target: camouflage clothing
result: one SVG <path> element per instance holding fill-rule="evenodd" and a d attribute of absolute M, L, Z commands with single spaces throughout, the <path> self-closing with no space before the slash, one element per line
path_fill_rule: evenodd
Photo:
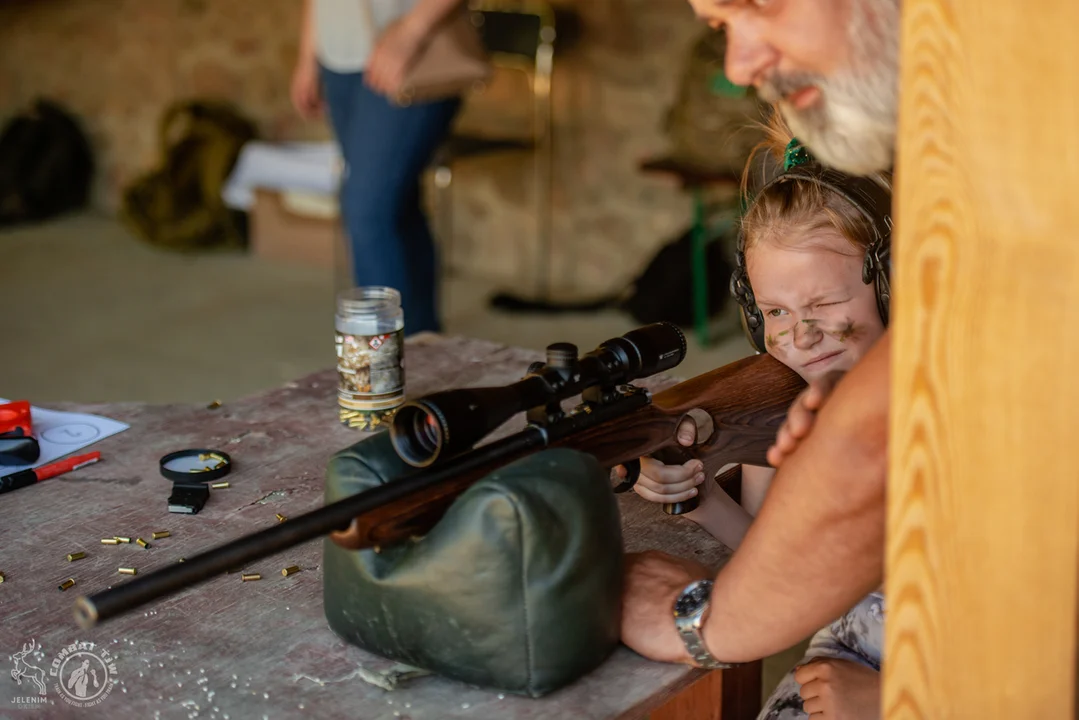
<path fill-rule="evenodd" d="M 859 663 L 879 672 L 882 659 L 884 620 L 884 597 L 880 592 L 870 594 L 844 615 L 830 625 L 815 634 L 800 664 L 804 664 L 814 658 L 831 658 Z M 802 700 L 799 694 L 800 685 L 795 681 L 793 668 L 783 679 L 769 698 L 757 720 L 805 720 L 808 716 L 803 709 Z"/>

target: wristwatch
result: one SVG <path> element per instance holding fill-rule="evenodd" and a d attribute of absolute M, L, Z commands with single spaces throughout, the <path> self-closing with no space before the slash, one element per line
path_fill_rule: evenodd
<path fill-rule="evenodd" d="M 674 615 L 676 627 L 680 634 L 690 655 L 698 666 L 708 669 L 721 669 L 734 667 L 734 663 L 723 663 L 714 658 L 708 650 L 703 640 L 702 631 L 703 618 L 709 604 L 713 581 L 709 580 L 698 580 L 687 586 L 680 594 L 674 604 Z"/>

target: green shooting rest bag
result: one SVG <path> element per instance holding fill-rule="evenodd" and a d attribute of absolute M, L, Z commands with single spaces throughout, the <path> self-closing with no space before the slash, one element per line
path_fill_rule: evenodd
<path fill-rule="evenodd" d="M 381 550 L 345 550 L 326 538 L 324 545 L 324 609 L 331 629 L 346 641 L 378 655 L 481 687 L 538 698 L 578 679 L 600 665 L 619 644 L 623 559 L 620 515 L 608 478 L 591 455 L 557 448 L 541 452 L 509 464 L 483 478 L 463 493 L 425 537 Z M 397 457 L 387 432 L 381 432 L 337 453 L 328 464 L 325 493 L 327 503 L 417 472 Z"/>

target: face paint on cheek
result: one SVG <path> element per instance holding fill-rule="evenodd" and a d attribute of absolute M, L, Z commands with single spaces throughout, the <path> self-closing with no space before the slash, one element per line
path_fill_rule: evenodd
<path fill-rule="evenodd" d="M 785 352 L 791 344 L 792 331 L 788 329 L 777 333 L 775 335 L 769 334 L 766 337 L 767 348 L 771 351 L 781 350 Z"/>
<path fill-rule="evenodd" d="M 825 332 L 842 343 L 849 341 L 856 342 L 864 336 L 864 329 L 856 324 L 849 318 L 844 321 L 833 328 L 825 329 Z"/>

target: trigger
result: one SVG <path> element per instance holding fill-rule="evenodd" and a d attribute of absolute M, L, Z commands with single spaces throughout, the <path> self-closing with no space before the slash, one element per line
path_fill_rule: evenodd
<path fill-rule="evenodd" d="M 635 484 L 640 475 L 640 463 L 639 458 L 622 463 L 626 470 L 626 476 L 618 485 L 613 488 L 613 492 L 618 493 L 622 493 L 631 489 Z"/>

